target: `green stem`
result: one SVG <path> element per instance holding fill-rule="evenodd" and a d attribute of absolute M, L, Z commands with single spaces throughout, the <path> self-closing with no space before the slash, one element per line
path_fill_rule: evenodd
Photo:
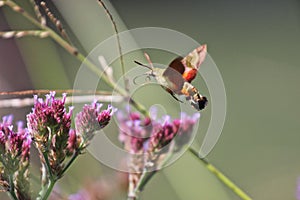
<path fill-rule="evenodd" d="M 15 190 L 13 176 L 13 172 L 10 172 L 10 170 L 9 170 L 8 174 L 9 173 L 8 180 L 9 178 L 8 182 L 9 180 L 9 195 L 10 195 L 12 199 L 17 200 L 18 200 L 17 195 L 16 197 Z M 11 169 L 6 165 L 6 162 L 2 159 L 4 158 L 0 157 L 0 163 L 3 165 L 4 169 Z"/>
<path fill-rule="evenodd" d="M 63 176 L 64 174 L 72 164 L 78 156 L 80 153 L 79 151 L 76 151 L 73 155 L 72 157 L 66 165 L 58 177 L 59 178 Z"/>
<path fill-rule="evenodd" d="M 50 180 L 54 178 L 53 177 L 50 163 L 48 157 L 48 152 L 47 151 L 42 153 L 44 158 L 48 173 L 49 173 L 49 176 Z"/>
<path fill-rule="evenodd" d="M 137 185 L 135 189 L 135 193 L 139 193 L 139 192 L 143 191 L 143 190 L 145 186 L 150 180 L 158 171 L 152 171 L 150 172 L 143 172 L 142 177 L 141 175 L 140 180 Z"/>
<path fill-rule="evenodd" d="M 49 36 L 67 51 L 72 55 L 76 57 L 77 59 L 83 63 L 93 72 L 98 76 L 103 78 L 103 81 L 107 84 L 118 93 L 131 101 L 128 101 L 139 111 L 147 117 L 149 116 L 148 112 L 145 107 L 141 104 L 135 101 L 131 98 L 127 92 L 127 91 L 120 87 L 114 82 L 108 78 L 106 74 L 102 72 L 99 68 L 82 54 L 74 47 L 57 34 L 57 33 L 50 28 L 42 24 L 29 14 L 22 8 L 19 6 L 14 2 L 10 0 L 6 0 L 5 3 L 8 6 L 14 11 L 19 13 L 22 15 L 32 23 L 43 30 L 47 31 L 49 34 Z"/>
<path fill-rule="evenodd" d="M 10 183 L 9 193 L 12 198 L 12 199 L 17 200 L 18 200 L 17 196 L 16 196 L 14 184 L 13 179 L 13 174 L 10 174 L 9 177 L 9 185 Z"/>
<path fill-rule="evenodd" d="M 56 182 L 55 180 L 50 179 L 49 184 L 45 193 L 42 195 L 41 200 L 47 200 L 51 193 L 53 189 Z"/>
<path fill-rule="evenodd" d="M 171 159 L 175 144 L 173 143 L 170 147 L 170 148 L 166 156 L 161 163 L 157 166 L 157 170 L 149 171 L 149 173 L 147 169 L 144 170 L 144 171 L 138 182 L 134 191 L 135 194 L 137 194 L 143 190 L 146 185 L 151 179 L 158 171 L 159 170 L 163 168 L 167 162 Z"/>
<path fill-rule="evenodd" d="M 212 173 L 226 186 L 230 189 L 238 196 L 242 199 L 245 200 L 252 200 L 252 198 L 248 195 L 232 181 L 227 177 L 213 165 L 206 159 L 204 158 L 199 157 L 199 153 L 194 150 L 195 149 L 189 148 L 189 152 L 193 154 L 199 161 L 203 161 L 202 162 L 208 170 Z"/>

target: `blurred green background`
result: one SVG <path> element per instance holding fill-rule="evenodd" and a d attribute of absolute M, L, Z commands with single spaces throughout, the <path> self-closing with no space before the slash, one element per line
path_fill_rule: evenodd
<path fill-rule="evenodd" d="M 217 1 L 192 0 L 184 1 L 141 1 L 134 0 L 128 1 L 114 0 L 107 4 L 121 30 L 142 27 L 163 27 L 173 29 L 183 33 L 202 43 L 208 44 L 208 51 L 220 70 L 225 84 L 227 97 L 227 117 L 220 140 L 207 158 L 255 199 L 269 200 L 295 199 L 297 179 L 300 175 L 300 137 L 299 133 L 300 127 L 299 115 L 300 85 L 300 2 L 296 0 L 279 0 L 251 1 L 239 0 Z M 71 88 L 80 63 L 67 53 L 50 39 L 39 39 L 26 37 L 19 40 L 0 40 L 0 90 L 5 91 L 20 90 L 34 88 L 58 89 Z M 225 187 L 187 152 L 176 163 L 160 172 L 148 185 L 141 196 L 143 200 L 158 199 L 186 199 L 193 200 L 206 199 L 211 200 L 240 199 Z M 111 24 L 102 8 L 97 5 L 96 0 L 69 0 L 59 1 L 49 1 L 49 5 L 64 24 L 75 44 L 81 51 L 88 52 L 100 42 L 114 33 Z M 89 178 L 93 178 L 113 171 L 87 154 L 78 159 L 60 185 L 68 193 L 74 193 Z M 13 29 L 21 30 L 33 27 L 25 19 L 5 8 L 0 8 L 0 25 L 1 31 Z M 25 120 L 25 113 L 29 112 L 30 108 L 22 109 L 1 109 L 0 114 L 14 113 L 17 119 Z M 202 112 L 201 124 L 204 128 L 200 131 L 204 132 L 209 120 L 210 108 Z M 28 1 L 16 1 L 31 12 L 32 10 Z M 159 100 L 167 102 L 172 98 L 166 95 Z M 129 57 L 126 64 L 132 63 Z M 161 63 L 165 58 L 158 58 Z M 164 62 L 169 62 L 169 58 Z"/>

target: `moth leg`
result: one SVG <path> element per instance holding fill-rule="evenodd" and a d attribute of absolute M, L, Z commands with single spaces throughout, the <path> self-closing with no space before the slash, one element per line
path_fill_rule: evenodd
<path fill-rule="evenodd" d="M 176 97 L 174 92 L 170 89 L 164 86 L 160 86 L 162 87 L 176 100 L 182 103 L 184 102 L 182 101 Z"/>

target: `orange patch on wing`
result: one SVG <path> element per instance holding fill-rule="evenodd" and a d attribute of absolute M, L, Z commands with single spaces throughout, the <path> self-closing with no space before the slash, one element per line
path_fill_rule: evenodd
<path fill-rule="evenodd" d="M 188 82 L 191 82 L 196 77 L 197 73 L 197 69 L 192 69 L 188 71 L 183 73 L 183 75 L 182 75 L 184 79 Z"/>

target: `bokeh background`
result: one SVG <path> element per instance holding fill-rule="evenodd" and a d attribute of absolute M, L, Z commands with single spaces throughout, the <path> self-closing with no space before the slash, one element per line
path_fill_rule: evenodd
<path fill-rule="evenodd" d="M 269 200 L 296 199 L 297 180 L 300 175 L 300 134 L 299 107 L 300 93 L 300 37 L 300 2 L 296 0 L 279 0 L 251 1 L 239 0 L 217 1 L 190 0 L 186 1 L 141 1 L 133 0 L 129 1 L 113 0 L 106 3 L 121 30 L 150 26 L 170 28 L 183 33 L 202 43 L 208 44 L 208 51 L 220 70 L 225 84 L 227 97 L 227 117 L 220 140 L 207 158 L 255 199 Z M 0 40 L 0 91 L 9 91 L 29 89 L 60 89 L 71 88 L 80 63 L 67 53 L 50 39 L 40 39 L 27 37 L 17 40 Z M 203 167 L 203 165 L 186 152 L 183 157 L 171 166 L 163 170 L 149 183 L 141 196 L 143 200 L 154 199 L 209 199 L 214 200 L 239 199 Z M 88 52 L 100 42 L 113 34 L 112 26 L 102 8 L 98 6 L 96 0 L 81 1 L 77 0 L 47 1 L 50 8 L 62 20 L 74 43 L 81 51 Z M 114 171 L 103 165 L 88 154 L 77 160 L 67 175 L 59 184 L 60 189 L 68 193 L 74 193 L 89 179 L 96 179 L 101 176 L 114 173 Z M 33 27 L 30 23 L 7 8 L 0 8 L 0 31 L 28 29 Z M 17 120 L 25 120 L 25 115 L 31 108 L 1 108 L 0 115 L 14 113 Z M 201 123 L 204 127 L 198 131 L 204 131 L 209 119 L 210 108 L 202 113 Z M 30 3 L 19 0 L 17 2 L 31 12 Z M 169 62 L 169 57 L 160 57 L 153 55 L 161 62 Z M 166 95 L 161 97 L 160 101 L 170 101 L 170 97 Z M 0 199 L 7 199 L 4 194 Z M 197 140 L 194 145 L 200 145 Z"/>

